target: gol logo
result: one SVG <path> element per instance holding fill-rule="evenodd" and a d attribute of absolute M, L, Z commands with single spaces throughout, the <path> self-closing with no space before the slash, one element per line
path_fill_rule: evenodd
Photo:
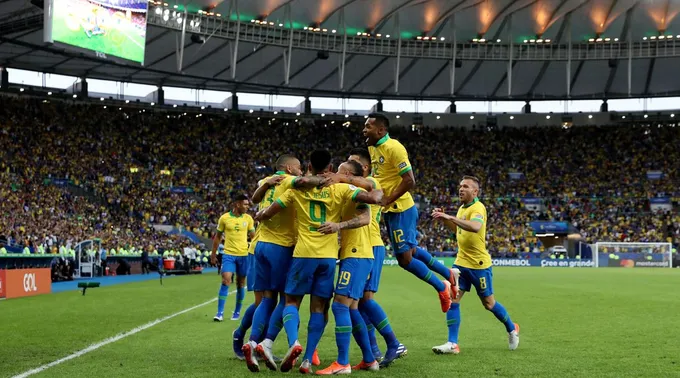
<path fill-rule="evenodd" d="M 34 273 L 29 273 L 31 274 L 25 274 L 23 278 L 23 286 L 24 292 L 34 292 L 38 290 L 36 284 L 36 277 Z"/>

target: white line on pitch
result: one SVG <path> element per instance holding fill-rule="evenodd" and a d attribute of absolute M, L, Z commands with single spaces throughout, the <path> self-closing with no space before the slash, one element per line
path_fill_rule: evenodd
<path fill-rule="evenodd" d="M 218 299 L 216 298 L 210 300 L 170 315 L 150 322 L 126 332 L 117 335 L 103 340 L 86 348 L 76 352 L 70 355 L 49 363 L 30 370 L 15 376 L 12 378 L 24 378 L 39 373 L 62 363 L 82 356 L 88 353 L 96 350 L 102 347 L 120 340 L 127 337 L 135 334 L 152 327 L 158 324 L 201 307 L 216 301 Z M 231 295 L 236 292 L 236 290 L 230 292 Z"/>

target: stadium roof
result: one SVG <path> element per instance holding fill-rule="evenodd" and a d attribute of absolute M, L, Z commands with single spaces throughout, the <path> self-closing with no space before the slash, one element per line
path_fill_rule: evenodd
<path fill-rule="evenodd" d="M 680 94 L 680 75 L 675 74 L 680 64 L 680 1 L 670 0 L 291 0 L 227 0 L 210 9 L 199 3 L 180 5 L 157 3 L 150 4 L 145 67 L 133 63 L 99 59 L 95 55 L 43 44 L 42 11 L 23 0 L 0 0 L 0 32 L 0 65 L 70 75 L 148 84 L 249 92 L 324 96 L 451 99 L 507 99 L 606 98 L 668 96 Z M 182 25 L 187 30 L 182 53 L 181 34 Z M 237 52 L 235 70 L 231 67 L 234 47 Z M 455 67 L 454 86 L 451 92 L 451 67 Z M 342 31 L 346 29 L 349 38 L 345 41 Z M 201 36 L 206 43 L 190 37 Z M 177 72 L 181 54 L 181 74 Z"/>

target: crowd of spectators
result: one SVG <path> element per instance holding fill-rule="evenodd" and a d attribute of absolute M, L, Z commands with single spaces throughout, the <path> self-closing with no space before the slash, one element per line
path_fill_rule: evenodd
<path fill-rule="evenodd" d="M 11 97 L 0 97 L 0 238 L 32 248 L 42 245 L 49 250 L 99 237 L 107 248 L 181 249 L 186 241 L 153 229 L 152 224 L 180 226 L 207 237 L 219 216 L 227 210 L 229 196 L 236 191 L 253 192 L 257 181 L 271 171 L 271 164 L 281 153 L 293 153 L 303 159 L 313 148 L 329 148 L 340 162 L 352 147 L 364 146 L 360 124 L 325 121 L 308 124 L 280 119 L 157 112 Z M 559 128 L 545 127 L 501 128 L 408 128 L 394 127 L 390 132 L 408 148 L 418 185 L 413 192 L 421 210 L 420 230 L 423 244 L 435 251 L 455 250 L 455 238 L 440 224 L 433 223 L 428 216 L 430 208 L 443 207 L 455 213 L 458 181 L 466 173 L 482 178 L 482 196 L 489 213 L 488 247 L 494 255 L 509 255 L 541 248 L 528 223 L 533 220 L 569 221 L 588 241 L 680 241 L 680 218 L 677 212 L 652 213 L 647 198 L 661 196 L 679 198 L 680 127 L 645 125 Z M 542 197 L 545 211 L 529 211 L 519 199 L 525 197 Z M 647 170 L 661 170 L 664 174 L 660 180 L 648 180 Z"/>

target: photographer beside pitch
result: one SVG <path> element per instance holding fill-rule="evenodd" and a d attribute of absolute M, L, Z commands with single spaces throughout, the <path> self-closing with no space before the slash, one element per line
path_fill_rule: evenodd
<path fill-rule="evenodd" d="M 459 185 L 459 198 L 463 204 L 459 209 L 455 217 L 444 213 L 441 208 L 435 208 L 432 213 L 432 217 L 443 221 L 448 228 L 457 234 L 458 252 L 453 268 L 459 270 L 458 286 L 460 291 L 458 296 L 453 298 L 453 302 L 446 316 L 449 334 L 447 343 L 431 348 L 435 354 L 458 354 L 460 350 L 458 343 L 458 337 L 461 319 L 460 308 L 460 302 L 464 294 L 474 286 L 483 305 L 488 311 L 492 312 L 499 321 L 504 324 L 509 336 L 509 350 L 515 350 L 519 344 L 519 325 L 512 322 L 505 308 L 494 299 L 492 281 L 492 263 L 491 258 L 486 248 L 486 223 L 488 219 L 485 206 L 479 201 L 480 184 L 479 179 L 473 176 L 464 176 Z"/>

